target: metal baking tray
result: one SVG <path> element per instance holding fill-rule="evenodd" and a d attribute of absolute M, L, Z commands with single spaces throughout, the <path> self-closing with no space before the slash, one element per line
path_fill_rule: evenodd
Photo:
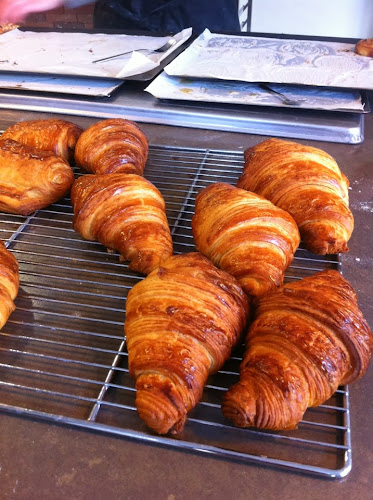
<path fill-rule="evenodd" d="M 125 81 L 136 81 L 147 82 L 151 80 L 164 69 L 164 67 L 168 64 L 190 44 L 194 37 L 191 37 L 170 53 L 165 59 L 160 62 L 159 66 L 151 70 L 128 77 L 117 80 L 119 85 Z M 154 32 L 150 33 L 146 31 L 134 30 L 95 29 L 79 29 L 80 34 L 81 33 L 116 35 L 146 36 L 157 37 L 173 36 L 176 33 Z M 80 75 L 51 72 L 39 72 L 36 67 L 35 72 L 22 72 L 16 69 L 13 71 L 4 71 L 8 75 L 14 74 L 16 80 L 18 80 L 19 75 L 23 75 L 27 78 L 28 75 L 33 75 L 40 78 L 48 76 L 58 78 L 75 78 L 84 82 L 88 77 Z M 57 28 L 48 28 L 21 26 L 17 29 L 24 32 L 31 31 L 37 33 L 53 32 L 60 33 L 75 33 L 77 29 Z M 117 79 L 96 76 L 91 78 L 106 80 L 110 82 Z M 43 87 L 41 90 L 44 91 Z M 0 74 L 2 73 L 0 69 Z"/>
<path fill-rule="evenodd" d="M 126 82 L 126 84 L 113 93 L 110 98 L 93 99 L 82 96 L 74 96 L 10 90 L 0 90 L 0 109 L 7 109 L 78 116 L 85 116 L 97 118 L 126 118 L 137 122 L 202 129 L 281 137 L 289 139 L 301 139 L 352 144 L 358 144 L 364 141 L 365 114 L 306 110 L 236 105 L 232 104 L 185 102 L 159 100 L 143 90 L 143 84 L 136 82 Z"/>
<path fill-rule="evenodd" d="M 235 428 L 222 416 L 220 405 L 223 392 L 237 380 L 242 347 L 235 351 L 221 371 L 209 379 L 201 401 L 190 414 L 183 433 L 178 436 L 159 436 L 148 430 L 136 412 L 134 381 L 129 377 L 123 328 L 127 293 L 135 283 L 144 278 L 119 261 L 118 254 L 109 254 L 100 243 L 84 241 L 72 228 L 73 211 L 68 198 L 26 217 L 6 214 L 0 214 L 0 236 L 19 261 L 21 282 L 15 310 L 0 333 L 0 410 L 28 417 L 34 417 L 175 448 L 241 462 L 254 463 L 335 478 L 345 477 L 351 469 L 350 414 L 348 387 L 340 387 L 330 400 L 317 408 L 309 409 L 296 431 L 275 432 Z M 158 187 L 164 196 L 176 254 L 194 250 L 191 223 L 196 195 L 201 188 L 218 181 L 235 183 L 243 167 L 243 154 L 239 152 L 157 146 L 152 145 L 144 175 Z M 301 247 L 286 274 L 286 282 L 296 280 L 324 269 L 341 269 L 338 256 L 315 256 Z"/>

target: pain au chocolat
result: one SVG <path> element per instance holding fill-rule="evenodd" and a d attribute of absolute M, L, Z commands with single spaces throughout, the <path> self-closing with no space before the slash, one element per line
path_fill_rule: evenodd
<path fill-rule="evenodd" d="M 62 158 L 49 151 L 43 151 L 20 143 L 11 139 L 0 139 L 0 211 L 16 214 L 27 215 L 35 211 L 46 207 L 62 198 L 69 192 L 74 181 L 74 174 L 68 162 Z"/>
<path fill-rule="evenodd" d="M 31 147 L 45 151 L 50 151 L 70 162 L 73 160 L 75 147 L 78 139 L 83 130 L 78 125 L 66 120 L 52 118 L 50 119 L 43 119 L 27 121 L 22 121 L 14 124 L 7 128 L 2 135 L 2 139 L 12 139 Z"/>

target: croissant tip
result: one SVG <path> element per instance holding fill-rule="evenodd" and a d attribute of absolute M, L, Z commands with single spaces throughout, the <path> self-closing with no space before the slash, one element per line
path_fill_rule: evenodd
<path fill-rule="evenodd" d="M 170 400 L 160 390 L 152 389 L 153 390 L 141 389 L 137 389 L 136 400 L 136 405 L 140 418 L 144 421 L 147 426 L 159 434 L 166 434 L 170 433 L 175 434 L 179 433 L 183 430 L 186 420 L 186 411 L 182 416 L 179 410 L 174 405 L 170 404 Z"/>
<path fill-rule="evenodd" d="M 249 420 L 247 414 L 237 405 L 232 405 L 230 404 L 222 407 L 222 410 L 224 417 L 231 421 L 235 426 L 241 428 L 245 428 L 253 426 L 250 418 Z"/>
<path fill-rule="evenodd" d="M 317 255 L 330 255 L 349 252 L 349 248 L 346 242 L 347 241 L 339 240 L 326 241 L 314 239 L 312 238 L 310 241 L 304 240 L 306 248 L 313 253 Z M 315 243 L 318 241 L 318 244 Z"/>
<path fill-rule="evenodd" d="M 243 388 L 242 384 L 238 383 L 230 388 L 223 398 L 222 411 L 224 417 L 231 421 L 236 427 L 245 428 L 254 426 L 255 424 L 256 406 L 254 401 Z M 246 402 L 242 405 L 242 397 L 244 397 Z"/>

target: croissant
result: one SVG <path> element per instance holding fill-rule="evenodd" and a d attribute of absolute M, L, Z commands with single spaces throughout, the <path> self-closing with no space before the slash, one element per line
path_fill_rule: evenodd
<path fill-rule="evenodd" d="M 68 162 L 49 151 L 42 151 L 10 139 L 0 139 L 0 211 L 16 214 L 27 215 L 39 209 L 44 208 L 65 196 L 69 191 L 74 181 L 74 174 Z"/>
<path fill-rule="evenodd" d="M 73 225 L 75 230 L 88 240 L 98 241 L 110 249 L 118 250 L 121 255 L 121 260 L 129 260 L 131 268 L 146 275 L 172 255 L 173 249 L 172 240 L 165 210 L 165 203 L 161 194 L 155 186 L 144 178 L 135 174 L 114 173 L 116 174 L 99 175 L 87 174 L 75 181 L 71 193 L 74 215 Z"/>
<path fill-rule="evenodd" d="M 339 386 L 350 383 L 363 375 L 368 366 L 372 351 L 372 334 L 358 306 L 356 295 L 352 287 L 336 270 L 326 270 L 288 285 L 259 299 L 255 316 L 247 337 L 247 349 L 240 368 L 240 380 L 227 391 L 223 399 L 222 410 L 224 415 L 239 427 L 254 427 L 276 430 L 294 429 L 308 407 L 318 406 L 330 398 Z"/>
<path fill-rule="evenodd" d="M 245 151 L 245 166 L 237 186 L 257 193 L 266 198 L 279 207 L 289 212 L 297 223 L 306 248 L 316 254 L 338 253 L 348 251 L 347 242 L 351 235 L 354 223 L 352 214 L 348 205 L 348 179 L 340 170 L 334 159 L 324 151 L 316 148 L 278 139 L 269 139 Z"/>
<path fill-rule="evenodd" d="M 246 293 L 252 296 L 259 296 L 269 292 L 282 284 L 285 271 L 290 264 L 300 241 L 300 236 L 296 223 L 288 213 L 275 206 L 271 202 L 260 196 L 224 183 L 215 183 L 204 189 L 197 195 L 195 213 L 192 219 L 192 227 L 194 239 L 198 250 L 207 257 L 218 267 L 229 273 L 237 279 Z"/>
<path fill-rule="evenodd" d="M 373 38 L 369 38 L 367 39 L 363 39 L 358 41 L 355 47 L 355 49 L 356 53 L 360 55 L 369 57 L 373 57 Z"/>
<path fill-rule="evenodd" d="M 2 139 L 12 139 L 29 146 L 45 151 L 50 151 L 68 161 L 73 160 L 75 146 L 78 139 L 83 130 L 75 124 L 65 120 L 52 118 L 50 119 L 44 119 L 19 122 L 6 129 L 2 135 Z"/>
<path fill-rule="evenodd" d="M 148 427 L 161 434 L 181 432 L 185 424 L 187 412 L 191 410 L 201 398 L 204 386 L 209 375 L 219 370 L 230 355 L 232 348 L 237 342 L 245 325 L 248 312 L 248 299 L 235 279 L 226 273 L 214 267 L 210 261 L 200 254 L 192 253 L 173 256 L 131 289 L 127 297 L 125 331 L 129 358 L 129 374 L 136 379 L 136 405 L 140 416 Z"/>
<path fill-rule="evenodd" d="M 148 142 L 146 137 L 135 122 L 124 119 L 109 119 L 98 122 L 92 125 L 83 132 L 77 143 L 75 151 L 75 161 L 78 166 L 85 171 L 98 174 L 121 173 L 131 173 L 142 175 L 147 158 L 148 152 Z"/>
<path fill-rule="evenodd" d="M 19 283 L 19 267 L 18 262 L 11 252 L 6 249 L 4 244 L 0 241 L 0 329 L 5 325 L 10 315 L 15 309 L 14 301 L 18 293 Z"/>

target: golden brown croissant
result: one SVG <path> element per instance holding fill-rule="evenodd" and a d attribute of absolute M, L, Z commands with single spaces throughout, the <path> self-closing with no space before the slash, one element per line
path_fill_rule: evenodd
<path fill-rule="evenodd" d="M 0 139 L 0 211 L 16 214 L 27 215 L 39 209 L 44 208 L 65 196 L 69 191 L 74 181 L 74 174 L 68 162 L 49 151 L 42 151 L 20 143 L 11 139 Z"/>
<path fill-rule="evenodd" d="M 83 132 L 77 143 L 75 153 L 75 160 L 77 165 L 85 171 L 98 174 L 121 173 L 131 173 L 142 175 L 147 158 L 148 152 L 148 142 L 146 137 L 135 122 L 119 118 L 100 121 L 92 125 Z"/>
<path fill-rule="evenodd" d="M 52 118 L 50 119 L 44 119 L 19 122 L 6 129 L 2 135 L 2 139 L 12 139 L 29 146 L 45 151 L 50 151 L 68 161 L 73 160 L 75 146 L 78 139 L 83 130 L 75 124 L 65 120 Z"/>
<path fill-rule="evenodd" d="M 186 418 L 187 412 L 195 406 L 201 397 L 204 386 L 209 375 L 219 370 L 230 355 L 232 347 L 236 344 L 245 325 L 248 312 L 248 300 L 237 281 L 228 274 L 214 267 L 210 261 L 199 253 L 190 253 L 171 257 L 161 266 L 132 288 L 126 301 L 126 312 L 125 331 L 129 356 L 129 374 L 136 379 L 136 405 L 140 416 L 150 428 L 161 434 L 169 432 L 176 433 L 182 431 Z"/>
<path fill-rule="evenodd" d="M 260 296 L 282 285 L 285 271 L 290 264 L 300 241 L 300 236 L 296 223 L 288 213 L 275 206 L 271 202 L 260 196 L 224 183 L 216 183 L 202 190 L 197 196 L 195 212 L 192 221 L 193 236 L 199 251 L 206 256 L 218 267 L 229 273 L 238 280 L 246 293 L 252 296 Z"/>
<path fill-rule="evenodd" d="M 150 272 L 172 255 L 173 249 L 172 240 L 166 216 L 164 199 L 157 188 L 143 177 L 133 174 L 115 173 L 117 174 L 97 175 L 88 174 L 79 178 L 74 184 L 71 192 L 71 196 L 74 212 L 74 229 L 82 235 L 87 240 L 98 241 L 110 249 L 118 250 L 121 255 L 121 260 L 129 260 L 131 268 L 145 274 Z"/>
<path fill-rule="evenodd" d="M 350 383 L 363 375 L 368 366 L 372 351 L 372 334 L 358 306 L 356 295 L 352 287 L 337 271 L 327 270 L 288 285 L 259 299 L 255 318 L 247 337 L 247 349 L 240 368 L 240 381 L 228 390 L 224 397 L 222 408 L 224 415 L 239 427 L 256 427 L 275 430 L 282 430 L 295 428 L 308 407 L 318 406 L 330 398 L 339 386 Z"/>
<path fill-rule="evenodd" d="M 358 42 L 355 47 L 355 50 L 357 54 L 369 57 L 373 57 L 373 38 L 369 38 L 367 39 L 363 39 Z"/>
<path fill-rule="evenodd" d="M 0 329 L 4 326 L 10 315 L 14 311 L 15 307 L 14 301 L 18 293 L 19 283 L 19 269 L 18 262 L 11 252 L 6 249 L 4 244 L 0 241 Z"/>
<path fill-rule="evenodd" d="M 348 251 L 347 242 L 351 235 L 354 223 L 352 214 L 348 206 L 348 190 L 349 182 L 345 175 L 341 173 L 337 164 L 333 158 L 325 152 L 316 148 L 278 139 L 269 139 L 245 151 L 245 164 L 243 173 L 237 184 L 238 187 L 255 192 L 268 199 L 274 204 L 290 213 L 298 225 L 302 239 L 309 250 L 317 254 L 336 253 Z"/>

